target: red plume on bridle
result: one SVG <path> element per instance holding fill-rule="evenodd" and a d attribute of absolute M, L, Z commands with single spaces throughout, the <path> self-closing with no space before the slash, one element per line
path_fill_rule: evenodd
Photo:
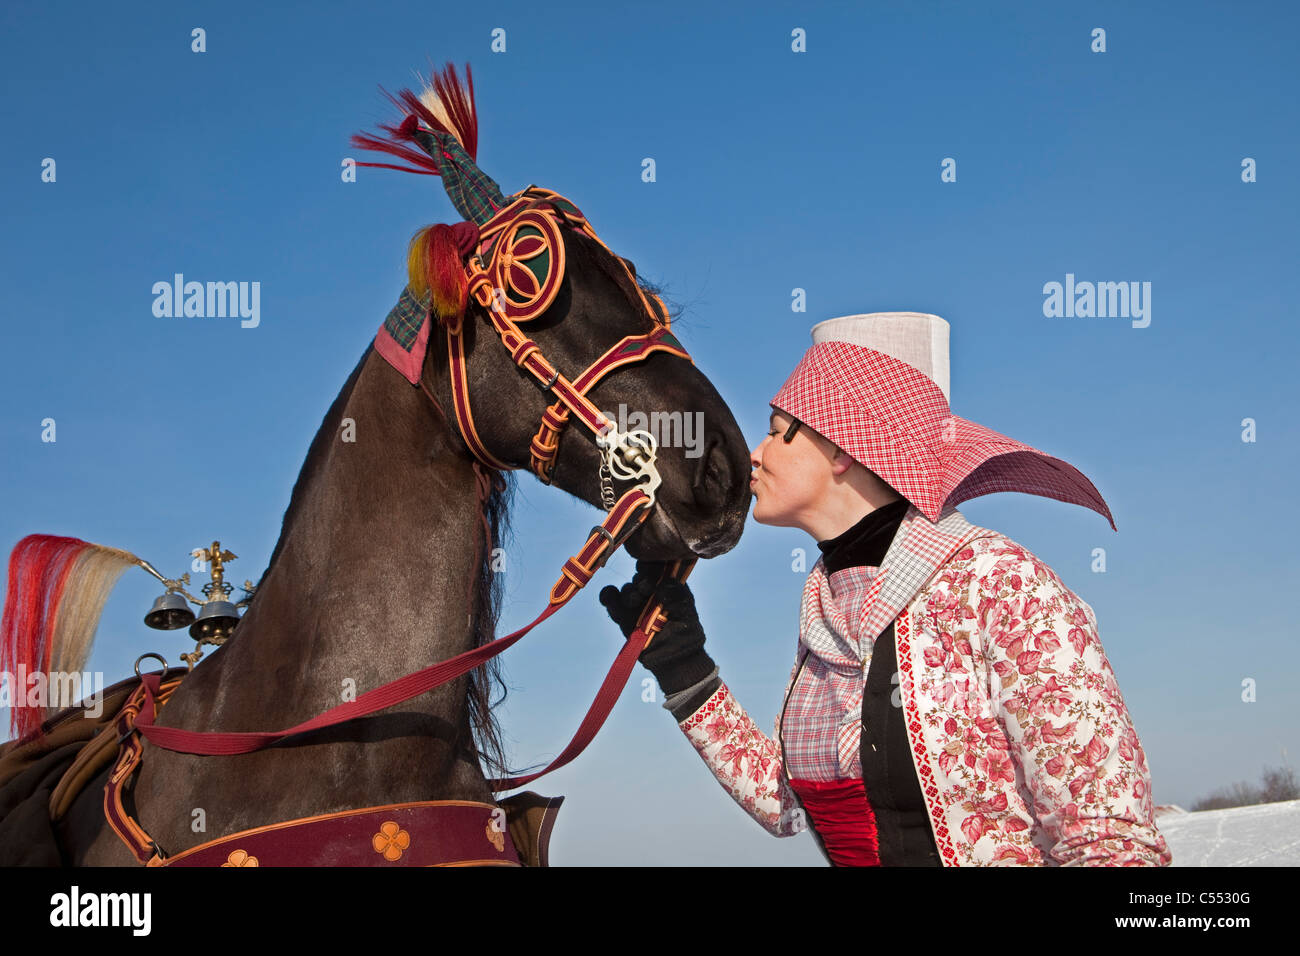
<path fill-rule="evenodd" d="M 353 146 L 388 153 L 411 162 L 412 167 L 381 163 L 356 163 L 360 165 L 440 176 L 451 201 L 466 220 L 453 226 L 440 224 L 421 229 L 412 239 L 408 252 L 409 290 L 419 302 L 429 304 L 440 321 L 456 330 L 467 307 L 468 282 L 463 261 L 476 249 L 479 237 L 477 226 L 486 222 L 507 203 L 498 185 L 475 164 L 478 134 L 472 74 L 467 64 L 464 85 L 450 62 L 441 73 L 434 73 L 420 94 L 404 88 L 396 96 L 383 91 L 392 103 L 409 114 L 399 125 L 378 124 L 387 134 L 386 140 L 360 133 L 351 137 Z"/>
<path fill-rule="evenodd" d="M 376 124 L 388 134 L 386 140 L 361 133 L 351 137 L 351 145 L 368 150 L 388 153 L 411 162 L 416 168 L 391 164 L 356 162 L 358 166 L 392 169 L 426 175 L 442 175 L 442 162 L 446 159 L 407 145 L 414 140 L 421 119 L 431 130 L 453 136 L 472 160 L 476 160 L 478 131 L 474 98 L 472 72 L 466 64 L 466 84 L 461 84 L 453 64 L 448 63 L 441 74 L 432 74 L 421 95 L 404 88 L 395 96 L 380 87 L 381 92 L 400 110 L 407 114 L 400 125 L 382 123 Z"/>
<path fill-rule="evenodd" d="M 396 97 L 384 92 L 396 106 L 410 111 L 400 125 L 378 124 L 388 135 L 386 140 L 358 133 L 350 139 L 354 146 L 395 155 L 412 163 L 414 168 L 382 163 L 356 163 L 361 166 L 373 166 L 440 176 L 451 202 L 466 220 L 482 225 L 507 204 L 499 185 L 476 164 L 477 140 L 477 119 L 473 95 L 472 75 L 466 66 L 467 84 L 461 85 L 453 65 L 448 64 L 442 73 L 433 75 L 420 95 L 403 88 Z M 427 155 L 423 155 L 411 146 L 412 141 Z"/>

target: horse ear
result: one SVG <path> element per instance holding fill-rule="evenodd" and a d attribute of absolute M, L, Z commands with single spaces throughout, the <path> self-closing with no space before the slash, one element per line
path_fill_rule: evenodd
<path fill-rule="evenodd" d="M 429 301 L 433 312 L 444 325 L 458 326 L 463 317 L 468 301 L 468 279 L 464 265 L 465 230 L 458 228 L 465 223 L 455 227 L 444 224 L 429 226 L 416 233 L 411 242 L 408 253 L 408 277 L 410 290 L 419 299 Z M 477 240 L 477 228 L 473 237 Z"/>

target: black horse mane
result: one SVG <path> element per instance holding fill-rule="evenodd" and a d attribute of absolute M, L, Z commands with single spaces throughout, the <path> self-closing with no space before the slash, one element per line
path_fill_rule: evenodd
<path fill-rule="evenodd" d="M 640 297 L 631 286 L 626 272 L 617 266 L 612 257 L 596 242 L 584 234 L 576 232 L 570 232 L 570 237 L 578 239 L 578 244 L 590 261 L 616 283 L 631 305 L 638 310 L 642 309 Z M 668 319 L 675 323 L 681 316 L 684 309 L 671 303 L 664 288 L 646 279 L 635 270 L 635 266 L 628 260 L 624 259 L 633 269 L 636 284 L 641 290 L 660 297 L 669 311 Z"/>

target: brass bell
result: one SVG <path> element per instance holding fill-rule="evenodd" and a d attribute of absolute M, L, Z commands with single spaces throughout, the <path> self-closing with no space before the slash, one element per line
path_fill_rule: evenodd
<path fill-rule="evenodd" d="M 190 635 L 198 641 L 219 644 L 228 637 L 240 620 L 237 609 L 234 604 L 226 600 L 216 599 L 204 604 L 197 618 L 189 630 Z"/>
<path fill-rule="evenodd" d="M 195 621 L 195 616 L 186 599 L 173 591 L 169 591 L 154 601 L 152 608 L 144 617 L 144 623 L 151 628 L 172 630 L 188 626 Z"/>

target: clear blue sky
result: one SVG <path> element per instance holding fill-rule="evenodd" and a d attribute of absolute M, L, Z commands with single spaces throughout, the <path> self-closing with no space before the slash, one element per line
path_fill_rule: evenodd
<path fill-rule="evenodd" d="M 273 10 L 256 3 L 7 3 L 0 8 L 3 347 L 0 366 L 0 548 L 32 532 L 67 534 L 128 549 L 177 574 L 191 549 L 218 537 L 240 556 L 231 576 L 258 578 L 273 547 L 294 478 L 323 414 L 403 285 L 405 243 L 418 226 L 457 219 L 437 180 L 374 169 L 341 183 L 349 136 L 397 116 L 376 87 L 401 88 L 432 63 L 473 64 L 480 116 L 480 163 L 509 192 L 535 182 L 574 198 L 609 244 L 686 307 L 679 334 L 756 442 L 773 396 L 823 318 L 882 309 L 935 312 L 951 322 L 953 411 L 1069 460 L 1092 478 L 1115 512 L 1118 534 L 1093 512 L 1047 500 L 1003 493 L 964 504 L 964 514 L 1037 552 L 1098 612 L 1104 644 L 1150 761 L 1156 801 L 1185 803 L 1300 754 L 1296 626 L 1287 609 L 1299 568 L 1295 554 L 1297 181 L 1286 165 L 1298 148 L 1294 5 L 1179 3 L 581 4 L 320 3 Z M 820 863 L 812 838 L 772 839 L 727 798 L 659 704 L 640 701 L 640 669 L 605 729 L 583 758 L 534 787 L 568 796 L 554 835 L 556 863 Z M 760 725 L 770 732 L 794 652 L 802 575 L 791 571 L 792 549 L 815 547 L 801 532 L 750 525 L 735 551 L 699 567 L 691 580 L 720 673 Z M 547 760 L 567 742 L 620 642 L 595 593 L 632 575 L 621 554 L 570 607 L 506 655 L 511 696 L 501 712 L 516 764 Z M 502 633 L 530 620 L 596 511 L 522 477 Z M 139 623 L 157 588 L 132 571 L 110 598 L 90 667 L 119 680 L 143 650 L 182 651 L 179 640 Z M 261 321 L 155 318 L 151 285 L 179 271 L 193 278 L 261 282 Z M 1151 282 L 1151 325 L 1135 329 L 1127 318 L 1045 318 L 1043 286 L 1070 273 L 1081 280 Z M 207 53 L 190 52 L 192 28 L 206 29 Z M 43 418 L 57 420 L 57 443 L 41 443 Z M 41 182 L 43 158 L 57 160 L 57 183 Z M 806 29 L 807 53 L 791 52 L 792 29 Z M 657 182 L 641 182 L 642 158 L 656 159 Z M 1258 162 L 1258 182 L 1242 183 L 1243 158 Z M 1106 53 L 1090 52 L 1094 27 L 1106 29 Z M 807 312 L 791 312 L 793 288 L 807 290 Z M 1095 547 L 1107 549 L 1107 572 L 1090 571 Z M 495 27 L 506 29 L 506 53 L 489 51 Z M 940 182 L 946 157 L 956 160 L 957 182 Z M 1242 419 L 1256 420 L 1257 441 L 1242 442 Z M 1257 681 L 1257 701 L 1240 700 L 1246 678 Z"/>

